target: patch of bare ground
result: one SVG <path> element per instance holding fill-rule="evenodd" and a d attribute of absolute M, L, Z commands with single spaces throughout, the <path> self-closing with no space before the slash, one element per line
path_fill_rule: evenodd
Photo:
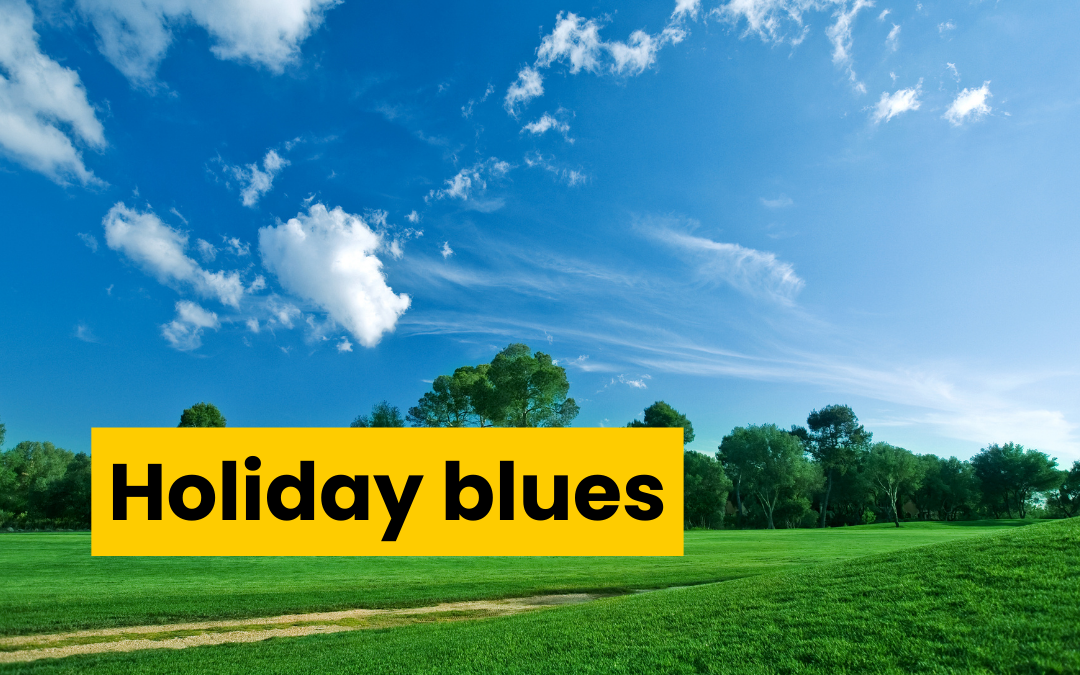
<path fill-rule="evenodd" d="M 0 663 L 22 662 L 84 654 L 152 649 L 182 649 L 187 647 L 259 641 L 277 637 L 293 637 L 345 631 L 394 627 L 418 623 L 473 620 L 503 616 L 539 609 L 588 602 L 604 596 L 584 593 L 538 596 L 498 600 L 443 603 L 435 606 L 399 609 L 361 609 L 222 621 L 195 622 L 178 624 L 134 626 L 46 635 L 20 636 L 0 638 Z"/>

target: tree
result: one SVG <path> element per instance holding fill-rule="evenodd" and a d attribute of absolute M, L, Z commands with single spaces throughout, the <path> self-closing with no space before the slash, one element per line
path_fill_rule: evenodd
<path fill-rule="evenodd" d="M 935 512 L 938 518 L 948 521 L 955 520 L 959 510 L 970 511 L 979 498 L 978 480 L 970 463 L 951 457 L 946 460 L 931 454 L 917 456 L 923 467 L 924 478 L 920 487 L 915 490 L 914 500 L 920 511 L 921 516 L 929 518 Z"/>
<path fill-rule="evenodd" d="M 226 427 L 226 419 L 215 405 L 211 403 L 200 402 L 184 410 L 181 416 L 178 427 Z"/>
<path fill-rule="evenodd" d="M 400 413 L 399 409 L 395 406 L 390 405 L 387 401 L 384 400 L 373 405 L 370 416 L 366 415 L 358 415 L 350 425 L 353 428 L 376 427 L 404 427 L 405 422 Z"/>
<path fill-rule="evenodd" d="M 68 467 L 75 455 L 70 451 L 56 447 L 50 442 L 23 441 L 0 456 L 0 488 L 0 514 L 4 521 L 16 523 L 20 527 L 35 527 L 49 524 L 48 511 L 53 493 L 53 484 L 64 478 Z"/>
<path fill-rule="evenodd" d="M 1021 445 L 1010 442 L 1003 445 L 990 444 L 973 457 L 971 461 L 976 475 L 980 481 L 985 505 L 997 518 L 1002 506 L 1009 518 L 1013 517 L 1014 506 L 1020 518 L 1025 518 L 1030 501 L 1035 494 L 1059 486 L 1063 474 L 1056 469 L 1056 460 L 1039 451 L 1031 449 L 1027 450 Z"/>
<path fill-rule="evenodd" d="M 1074 461 L 1070 470 L 1064 475 L 1064 479 L 1058 490 L 1055 500 L 1067 517 L 1072 517 L 1080 514 L 1080 461 Z"/>
<path fill-rule="evenodd" d="M 80 452 L 73 457 L 66 467 L 63 477 L 50 484 L 44 515 L 59 526 L 82 529 L 91 527 L 91 460 L 89 456 Z"/>
<path fill-rule="evenodd" d="M 880 441 L 871 447 L 868 459 L 868 472 L 875 486 L 888 497 L 890 509 L 893 513 L 895 526 L 900 527 L 897 502 L 902 494 L 912 492 L 920 486 L 924 475 L 924 465 L 909 451 Z"/>
<path fill-rule="evenodd" d="M 6 425 L 0 421 L 0 450 L 1 450 L 6 437 Z"/>
<path fill-rule="evenodd" d="M 827 518 L 829 499 L 835 476 L 842 475 L 855 466 L 861 453 L 865 453 L 873 435 L 864 429 L 850 407 L 846 405 L 830 405 L 818 410 L 813 410 L 807 418 L 808 433 L 810 440 L 809 451 L 822 469 L 826 477 L 825 490 L 821 505 L 820 526 L 824 528 Z"/>
<path fill-rule="evenodd" d="M 564 368 L 555 364 L 549 355 L 539 352 L 532 354 L 527 345 L 516 343 L 510 345 L 494 357 L 486 374 L 492 390 L 486 400 L 473 402 L 477 413 L 482 417 L 491 420 L 498 426 L 521 427 L 567 427 L 580 411 L 573 398 L 568 398 L 569 383 Z"/>
<path fill-rule="evenodd" d="M 695 526 L 709 529 L 722 525 L 727 497 L 732 485 L 716 460 L 708 455 L 689 450 L 684 452 L 684 517 L 688 526 Z"/>
<path fill-rule="evenodd" d="M 633 420 L 627 424 L 627 427 L 651 427 L 672 428 L 679 427 L 683 429 L 684 445 L 691 443 L 695 437 L 692 424 L 684 414 L 680 413 L 663 400 L 655 402 L 644 410 L 643 421 Z"/>
<path fill-rule="evenodd" d="M 430 427 L 460 427 L 474 424 L 481 427 L 490 426 L 492 421 L 485 415 L 493 406 L 492 402 L 494 389 L 487 377 L 488 363 L 477 366 L 463 366 L 455 370 L 452 376 L 440 375 L 433 382 L 432 391 L 424 394 L 417 405 L 408 410 L 407 419 L 413 426 Z"/>
<path fill-rule="evenodd" d="M 768 529 L 775 529 L 775 516 L 779 509 L 789 524 L 795 524 L 809 509 L 808 495 L 820 489 L 823 481 L 820 470 L 808 462 L 804 455 L 804 447 L 798 437 L 772 424 L 738 427 L 722 439 L 717 456 L 736 491 L 736 506 L 740 522 L 745 511 L 742 501 L 743 494 L 754 497 L 762 507 Z"/>

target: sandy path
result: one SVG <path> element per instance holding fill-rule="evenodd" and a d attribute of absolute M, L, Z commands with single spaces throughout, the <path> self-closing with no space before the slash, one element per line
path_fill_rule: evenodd
<path fill-rule="evenodd" d="M 232 620 L 160 625 L 135 626 L 54 634 L 0 638 L 0 663 L 24 662 L 47 658 L 59 658 L 73 655 L 108 652 L 123 652 L 147 649 L 182 649 L 186 647 L 258 641 L 278 637 L 296 637 L 315 634 L 389 627 L 421 622 L 472 620 L 512 614 L 548 607 L 587 602 L 603 596 L 591 594 L 563 594 L 485 601 L 447 603 L 426 607 L 381 610 L 363 609 Z"/>

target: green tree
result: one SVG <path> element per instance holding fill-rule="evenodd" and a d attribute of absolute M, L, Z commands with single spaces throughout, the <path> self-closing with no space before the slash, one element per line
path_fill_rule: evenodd
<path fill-rule="evenodd" d="M 226 419 L 215 405 L 211 403 L 200 402 L 184 410 L 181 416 L 178 427 L 226 427 Z"/>
<path fill-rule="evenodd" d="M 725 436 L 718 448 L 716 456 L 725 473 L 733 484 L 736 502 L 736 523 L 741 528 L 746 511 L 742 499 L 744 488 L 748 490 L 752 480 L 757 460 L 756 456 L 757 448 L 751 432 L 745 427 L 736 427 L 732 432 Z"/>
<path fill-rule="evenodd" d="M 80 452 L 73 457 L 66 467 L 63 477 L 49 485 L 44 515 L 59 526 L 80 529 L 88 529 L 91 524 L 91 458 L 86 454 Z"/>
<path fill-rule="evenodd" d="M 627 424 L 627 427 L 652 427 L 673 428 L 678 427 L 683 428 L 684 446 L 692 442 L 695 437 L 692 424 L 686 416 L 676 410 L 663 400 L 655 402 L 644 410 L 643 421 L 633 420 Z"/>
<path fill-rule="evenodd" d="M 1013 517 L 1014 506 L 1020 518 L 1025 518 L 1031 500 L 1036 494 L 1059 486 L 1063 474 L 1056 469 L 1056 460 L 1043 453 L 1033 449 L 1025 450 L 1023 446 L 1012 442 L 1002 445 L 990 444 L 971 459 L 976 476 L 980 479 L 985 506 L 998 518 L 1002 506 L 1009 518 Z"/>
<path fill-rule="evenodd" d="M 2 450 L 3 444 L 5 440 L 6 436 L 6 425 L 0 421 L 0 450 Z"/>
<path fill-rule="evenodd" d="M 491 426 L 492 422 L 485 414 L 493 407 L 494 387 L 486 376 L 490 365 L 482 364 L 477 366 L 463 366 L 455 370 L 452 376 L 440 375 L 433 382 L 432 391 L 424 394 L 416 405 L 408 410 L 407 419 L 412 426 L 431 427 L 456 427 L 474 425 L 482 427 Z"/>
<path fill-rule="evenodd" d="M 568 398 L 569 384 L 564 368 L 554 363 L 549 355 L 540 352 L 532 353 L 527 345 L 516 343 L 510 345 L 494 357 L 487 372 L 487 379 L 491 385 L 490 395 L 483 401 L 473 400 L 477 414 L 498 426 L 521 427 L 567 427 L 580 411 L 573 398 Z"/>
<path fill-rule="evenodd" d="M 1080 461 L 1074 461 L 1070 470 L 1064 476 L 1063 482 L 1058 489 L 1057 495 L 1054 496 L 1054 500 L 1058 506 L 1067 517 L 1072 517 L 1080 514 Z"/>
<path fill-rule="evenodd" d="M 843 475 L 856 466 L 861 454 L 865 453 L 872 438 L 872 433 L 865 430 L 850 407 L 845 405 L 830 405 L 818 410 L 813 410 L 808 417 L 807 422 L 809 440 L 809 451 L 821 468 L 826 477 L 825 490 L 821 503 L 820 526 L 826 526 L 830 495 L 836 475 Z"/>
<path fill-rule="evenodd" d="M 820 470 L 816 471 L 805 458 L 802 444 L 796 437 L 772 424 L 758 426 L 750 425 L 746 429 L 751 450 L 747 475 L 749 488 L 760 504 L 766 516 L 768 529 L 775 529 L 774 515 L 778 507 L 787 502 L 805 498 L 806 492 L 821 488 Z"/>
<path fill-rule="evenodd" d="M 22 528 L 49 525 L 48 514 L 54 483 L 62 479 L 74 456 L 72 452 L 55 446 L 49 442 L 24 441 L 0 455 L 0 497 L 0 513 L 6 522 L 11 522 Z"/>
<path fill-rule="evenodd" d="M 899 529 L 898 502 L 901 495 L 913 492 L 921 485 L 926 467 L 910 451 L 880 441 L 871 447 L 868 459 L 868 470 L 870 478 L 878 489 L 887 496 L 895 525 Z"/>
<path fill-rule="evenodd" d="M 922 516 L 928 518 L 935 514 L 941 519 L 948 521 L 955 520 L 960 511 L 970 511 L 979 500 L 979 485 L 972 466 L 969 462 L 959 460 L 955 457 L 943 459 L 931 454 L 917 456 L 923 467 L 924 478 L 920 487 L 915 491 L 914 498 Z"/>
<path fill-rule="evenodd" d="M 684 454 L 684 516 L 687 526 L 710 528 L 722 527 L 727 496 L 732 486 L 731 482 L 724 473 L 719 464 L 714 458 L 688 449 Z"/>
<path fill-rule="evenodd" d="M 378 427 L 404 427 L 405 422 L 400 413 L 398 407 L 390 405 L 386 400 L 381 401 L 381 402 L 374 404 L 370 415 L 358 415 L 349 426 L 353 428 Z"/>

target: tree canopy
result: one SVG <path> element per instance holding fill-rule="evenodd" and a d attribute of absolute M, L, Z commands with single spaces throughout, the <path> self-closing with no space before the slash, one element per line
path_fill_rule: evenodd
<path fill-rule="evenodd" d="M 378 427 L 404 427 L 405 422 L 400 413 L 398 407 L 390 405 L 387 401 L 384 400 L 373 405 L 370 415 L 358 415 L 349 426 L 353 428 Z"/>
<path fill-rule="evenodd" d="M 1003 509 L 1010 519 L 1015 508 L 1020 518 L 1026 517 L 1029 499 L 1036 493 L 1058 487 L 1065 475 L 1056 469 L 1056 460 L 1039 451 L 1031 449 L 1025 450 L 1023 446 L 1011 442 L 1003 445 L 990 444 L 973 457 L 971 461 L 975 473 L 981 483 L 984 503 L 995 516 Z"/>
<path fill-rule="evenodd" d="M 921 485 L 925 472 L 925 467 L 911 451 L 882 442 L 874 444 L 870 449 L 867 466 L 870 477 L 874 484 L 889 500 L 889 510 L 893 512 L 895 526 L 900 527 L 897 502 L 902 494 L 912 494 Z"/>
<path fill-rule="evenodd" d="M 408 410 L 408 421 L 414 426 L 439 427 L 471 426 L 534 427 L 567 427 L 579 412 L 576 401 L 568 396 L 569 384 L 564 368 L 556 364 L 550 356 L 539 351 L 534 354 L 526 344 L 514 343 L 498 353 L 489 364 L 459 367 L 452 375 L 441 375 L 434 380 L 431 391 L 424 394 L 416 405 Z"/>
<path fill-rule="evenodd" d="M 660 400 L 655 402 L 644 410 L 643 421 L 633 420 L 627 424 L 627 427 L 650 427 L 673 428 L 679 427 L 683 429 L 684 445 L 688 444 L 694 440 L 695 436 L 692 424 L 689 419 L 664 401 Z"/>
<path fill-rule="evenodd" d="M 828 503 L 835 475 L 843 475 L 857 464 L 861 453 L 865 453 L 872 438 L 872 433 L 868 432 L 858 422 L 858 418 L 848 405 L 830 405 L 811 412 L 807 420 L 809 443 L 808 450 L 821 467 L 826 477 L 825 493 L 821 505 L 821 526 L 824 527 L 827 519 Z"/>
<path fill-rule="evenodd" d="M 226 419 L 215 405 L 211 403 L 200 402 L 184 410 L 181 416 L 178 427 L 226 427 Z"/>

